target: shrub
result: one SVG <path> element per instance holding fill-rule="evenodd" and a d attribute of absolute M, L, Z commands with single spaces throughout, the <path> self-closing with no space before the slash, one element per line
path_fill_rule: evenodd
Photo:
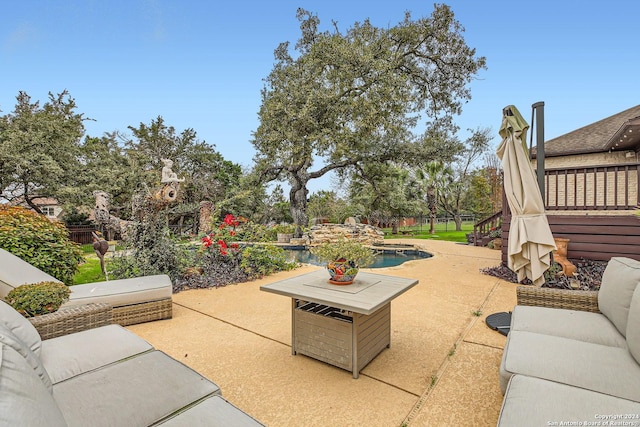
<path fill-rule="evenodd" d="M 296 266 L 296 263 L 288 260 L 285 250 L 279 247 L 272 245 L 258 245 L 245 248 L 242 252 L 241 266 L 249 276 L 256 278 L 271 274 L 278 271 L 291 270 Z"/>
<path fill-rule="evenodd" d="M 0 205 L 0 248 L 8 251 L 59 280 L 65 283 L 71 283 L 82 259 L 80 247 L 69 239 L 67 229 L 60 223 L 50 221 L 42 215 L 21 207 L 12 207 Z"/>
<path fill-rule="evenodd" d="M 57 311 L 62 304 L 67 301 L 71 292 L 69 288 L 62 283 L 54 282 L 39 282 L 39 283 L 23 285 L 15 288 L 9 292 L 5 300 L 10 305 L 24 316 L 29 317 L 51 313 Z"/>
<path fill-rule="evenodd" d="M 171 236 L 164 217 L 159 213 L 150 212 L 145 216 L 143 221 L 132 223 L 127 230 L 127 238 L 125 242 L 125 250 L 110 260 L 109 269 L 113 277 L 118 279 L 160 274 L 167 274 L 173 281 L 182 274 L 187 266 L 188 256 L 185 248 L 181 247 Z"/>

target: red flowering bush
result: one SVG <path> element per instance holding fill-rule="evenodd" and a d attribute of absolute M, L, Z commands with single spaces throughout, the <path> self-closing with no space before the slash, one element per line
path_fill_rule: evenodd
<path fill-rule="evenodd" d="M 202 246 L 198 252 L 196 274 L 185 275 L 173 288 L 177 291 L 188 288 L 203 288 L 223 286 L 228 284 L 244 282 L 274 272 L 293 268 L 296 263 L 289 262 L 283 249 L 272 245 L 260 245 L 240 246 L 238 241 L 242 239 L 253 241 L 252 236 L 256 235 L 254 226 L 244 218 L 227 214 L 213 232 L 201 238 Z"/>
<path fill-rule="evenodd" d="M 240 217 L 236 218 L 231 214 L 227 214 L 224 218 L 223 222 L 219 225 L 216 231 L 205 236 L 201 239 L 205 249 L 215 245 L 219 251 L 221 255 L 228 256 L 237 255 L 240 251 L 239 245 L 236 242 L 238 238 L 238 231 L 237 229 L 241 223 L 246 223 L 247 219 Z"/>

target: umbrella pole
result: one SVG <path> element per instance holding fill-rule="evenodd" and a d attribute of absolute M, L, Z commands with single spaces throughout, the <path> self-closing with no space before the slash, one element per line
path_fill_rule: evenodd
<path fill-rule="evenodd" d="M 531 110 L 536 112 L 536 148 L 537 170 L 537 175 L 539 188 L 544 202 L 545 186 L 545 161 L 544 138 L 544 102 L 540 101 L 533 104 Z"/>

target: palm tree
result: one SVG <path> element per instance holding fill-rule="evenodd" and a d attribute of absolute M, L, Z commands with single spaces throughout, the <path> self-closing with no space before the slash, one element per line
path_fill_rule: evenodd
<path fill-rule="evenodd" d="M 423 184 L 426 189 L 426 201 L 430 219 L 430 225 L 429 234 L 435 234 L 435 222 L 437 214 L 439 193 L 445 190 L 449 178 L 452 174 L 451 168 L 440 161 L 431 161 L 425 165 L 423 169 L 418 169 L 416 173 L 417 177 Z"/>

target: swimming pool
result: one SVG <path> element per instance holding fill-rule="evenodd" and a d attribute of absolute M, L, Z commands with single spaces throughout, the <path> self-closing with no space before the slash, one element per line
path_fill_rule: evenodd
<path fill-rule="evenodd" d="M 397 266 L 407 261 L 431 258 L 432 254 L 416 248 L 412 246 L 404 245 L 399 246 L 396 245 L 387 247 L 382 246 L 374 248 L 376 252 L 374 263 L 366 268 L 380 268 Z M 285 247 L 291 254 L 290 260 L 315 265 L 324 266 L 326 263 L 319 260 L 304 247 Z"/>

